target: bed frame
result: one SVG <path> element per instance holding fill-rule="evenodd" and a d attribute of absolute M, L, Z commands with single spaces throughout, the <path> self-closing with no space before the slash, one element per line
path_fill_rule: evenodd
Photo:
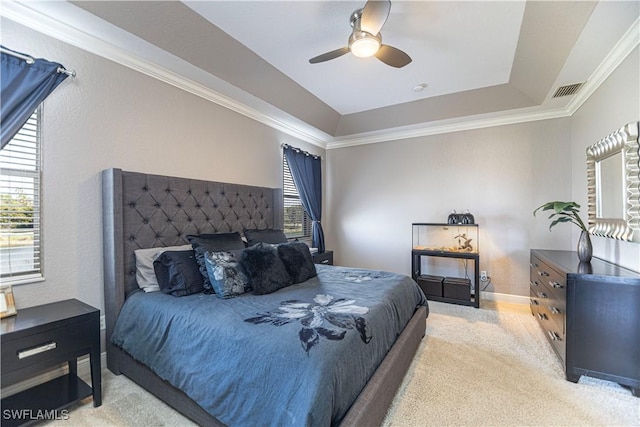
<path fill-rule="evenodd" d="M 106 334 L 107 368 L 117 375 L 123 374 L 201 426 L 219 426 L 223 425 L 181 391 L 156 375 L 148 368 L 134 359 L 110 341 L 117 318 L 128 294 L 136 290 L 134 249 L 185 244 L 187 234 L 240 231 L 247 229 L 283 228 L 282 190 L 262 187 L 186 179 L 109 169 L 102 172 L 103 202 L 104 283 Z M 427 309 L 420 306 L 342 421 L 341 426 L 380 425 L 410 364 L 425 333 Z"/>

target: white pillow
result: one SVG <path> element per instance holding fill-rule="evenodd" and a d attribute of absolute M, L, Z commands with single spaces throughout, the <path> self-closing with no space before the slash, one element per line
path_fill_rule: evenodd
<path fill-rule="evenodd" d="M 155 273 L 153 263 L 164 251 L 180 251 L 193 250 L 192 245 L 188 244 L 188 245 L 164 247 L 158 247 L 134 250 L 136 262 L 136 279 L 139 287 L 146 292 L 151 292 L 160 291 L 159 285 Z"/>

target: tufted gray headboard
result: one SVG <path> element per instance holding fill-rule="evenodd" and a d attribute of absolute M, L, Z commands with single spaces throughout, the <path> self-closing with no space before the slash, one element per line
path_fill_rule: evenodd
<path fill-rule="evenodd" d="M 187 244 L 186 236 L 192 234 L 239 231 L 250 229 L 283 228 L 282 190 L 262 187 L 215 182 L 123 171 L 119 169 L 109 169 L 102 172 L 103 197 L 104 284 L 107 343 L 110 339 L 116 320 L 127 294 L 136 289 L 134 249 Z"/>

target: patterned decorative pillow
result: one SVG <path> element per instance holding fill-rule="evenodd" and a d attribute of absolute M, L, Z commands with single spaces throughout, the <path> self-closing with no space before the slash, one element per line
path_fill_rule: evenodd
<path fill-rule="evenodd" d="M 203 277 L 205 293 L 209 293 L 213 290 L 210 282 L 206 264 L 204 258 L 205 252 L 214 252 L 238 250 L 245 248 L 245 245 L 241 237 L 240 233 L 236 232 L 230 233 L 221 233 L 192 235 L 188 235 L 187 239 L 192 245 L 195 251 L 196 259 Z"/>
<path fill-rule="evenodd" d="M 249 282 L 254 294 L 259 295 L 271 293 L 288 286 L 292 284 L 292 280 L 279 256 L 275 245 L 263 243 L 259 243 L 246 249 L 242 252 L 240 261 L 249 279 Z"/>
<path fill-rule="evenodd" d="M 294 284 L 303 282 L 317 275 L 317 272 L 308 245 L 302 242 L 292 242 L 278 245 L 277 248 L 277 252 Z"/>
<path fill-rule="evenodd" d="M 237 250 L 233 251 L 207 252 L 203 255 L 210 282 L 216 295 L 223 299 L 230 298 L 243 294 L 251 290 L 248 277 L 240 264 L 239 260 L 244 250 Z"/>

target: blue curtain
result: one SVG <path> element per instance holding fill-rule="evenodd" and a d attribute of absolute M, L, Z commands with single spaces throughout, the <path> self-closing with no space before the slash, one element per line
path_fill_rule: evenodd
<path fill-rule="evenodd" d="M 303 206 L 306 212 L 312 220 L 312 246 L 318 248 L 319 253 L 325 252 L 324 233 L 321 225 L 322 197 L 321 162 L 320 156 L 318 157 L 286 145 L 284 147 L 284 154 L 288 163 L 294 183 L 299 194 Z"/>
<path fill-rule="evenodd" d="M 57 71 L 62 65 L 37 58 L 33 64 L 28 64 L 25 60 L 1 52 L 1 72 L 0 111 L 1 149 L 10 141 L 26 122 L 38 106 L 68 75 Z"/>

